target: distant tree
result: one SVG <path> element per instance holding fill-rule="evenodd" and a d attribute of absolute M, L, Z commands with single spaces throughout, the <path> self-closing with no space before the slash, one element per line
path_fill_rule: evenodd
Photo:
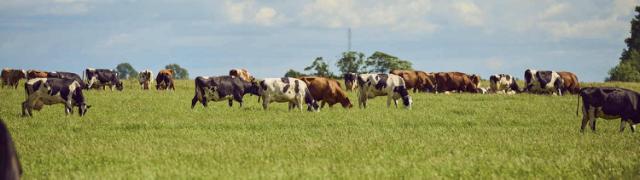
<path fill-rule="evenodd" d="M 369 71 L 370 72 L 383 73 L 387 73 L 391 70 L 399 69 L 406 70 L 411 70 L 412 68 L 412 63 L 408 61 L 399 59 L 400 58 L 385 53 L 383 52 L 377 51 L 367 58 L 366 62 L 366 66 Z"/>
<path fill-rule="evenodd" d="M 316 72 L 314 73 L 310 74 L 313 75 L 323 77 L 334 77 L 333 73 L 330 72 L 328 64 L 324 61 L 322 57 L 317 57 L 312 63 L 312 64 L 304 69 L 306 71 L 310 71 L 312 70 Z"/>
<path fill-rule="evenodd" d="M 353 51 L 347 51 L 349 52 L 344 52 L 343 51 L 342 56 L 336 63 L 336 65 L 341 73 L 343 74 L 350 73 L 360 73 L 365 71 L 365 57 L 364 53 Z"/>
<path fill-rule="evenodd" d="M 116 70 L 118 73 L 118 78 L 121 79 L 128 79 L 135 78 L 138 76 L 138 72 L 128 63 L 121 63 L 117 65 Z"/>
<path fill-rule="evenodd" d="M 299 77 L 306 76 L 306 75 L 298 71 L 292 70 L 294 69 L 290 69 L 285 73 L 284 77 L 298 78 Z"/>
<path fill-rule="evenodd" d="M 173 78 L 178 79 L 188 79 L 189 77 L 188 71 L 185 69 L 181 67 L 177 64 L 170 64 L 165 66 L 165 69 L 171 69 L 174 71 Z"/>
<path fill-rule="evenodd" d="M 631 37 L 625 39 L 625 41 L 627 48 L 623 50 L 622 54 L 620 58 L 620 63 L 609 71 L 609 77 L 604 80 L 609 81 L 619 81 L 636 82 L 640 82 L 640 17 L 640 6 L 636 6 L 635 9 L 636 13 L 638 13 L 631 21 Z"/>

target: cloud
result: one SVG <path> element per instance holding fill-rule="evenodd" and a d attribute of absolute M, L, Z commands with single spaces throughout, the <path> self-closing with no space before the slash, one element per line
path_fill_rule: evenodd
<path fill-rule="evenodd" d="M 15 10 L 14 15 L 24 15 L 28 16 L 39 15 L 52 15 L 59 16 L 82 15 L 90 12 L 90 6 L 92 2 L 87 1 L 83 0 L 5 0 L 0 2 L 0 10 Z"/>
<path fill-rule="evenodd" d="M 558 4 L 554 4 L 547 8 L 544 12 L 539 15 L 539 19 L 543 19 L 542 20 L 551 18 L 566 12 L 568 10 L 569 6 L 569 5 L 565 3 L 562 3 Z"/>
<path fill-rule="evenodd" d="M 278 14 L 276 10 L 272 8 L 268 7 L 263 7 L 259 9 L 255 16 L 255 19 L 256 23 L 263 25 L 268 26 L 273 24 L 275 19 Z"/>
<path fill-rule="evenodd" d="M 267 6 L 262 6 L 255 3 L 257 2 L 250 0 L 246 1 L 234 2 L 229 1 L 225 2 L 225 7 L 226 15 L 229 21 L 235 24 L 254 24 L 264 26 L 270 26 L 279 23 L 283 22 L 285 18 L 284 15 L 280 14 L 275 8 Z"/>
<path fill-rule="evenodd" d="M 484 21 L 485 16 L 483 11 L 475 4 L 471 2 L 466 2 L 460 1 L 452 4 L 453 9 L 457 12 L 459 17 L 465 25 L 470 26 L 480 26 L 484 25 Z"/>

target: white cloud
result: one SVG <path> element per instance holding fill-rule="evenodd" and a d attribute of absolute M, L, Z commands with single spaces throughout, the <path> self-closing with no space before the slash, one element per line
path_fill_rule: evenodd
<path fill-rule="evenodd" d="M 257 2 L 250 0 L 245 1 L 235 2 L 227 1 L 225 4 L 225 10 L 229 21 L 236 24 L 255 24 L 265 26 L 270 26 L 279 23 L 283 22 L 285 18 L 283 14 L 278 13 L 278 12 L 275 8 L 267 6 L 262 6 L 255 3 Z"/>
<path fill-rule="evenodd" d="M 465 25 L 472 26 L 480 26 L 484 25 L 485 17 L 484 12 L 475 4 L 471 2 L 464 2 L 460 1 L 452 4 L 453 9 L 457 12 L 459 17 Z"/>
<path fill-rule="evenodd" d="M 552 5 L 548 8 L 541 14 L 539 15 L 539 19 L 546 19 L 551 18 L 566 12 L 568 10 L 569 6 L 569 5 L 565 3 L 562 3 L 558 4 L 554 4 Z"/>
<path fill-rule="evenodd" d="M 268 7 L 263 7 L 256 13 L 255 18 L 256 23 L 263 25 L 268 26 L 273 24 L 275 19 L 278 14 L 277 11 L 272 8 Z"/>

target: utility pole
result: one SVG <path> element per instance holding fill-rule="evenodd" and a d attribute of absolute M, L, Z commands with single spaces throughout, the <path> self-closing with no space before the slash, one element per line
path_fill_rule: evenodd
<path fill-rule="evenodd" d="M 351 50 L 351 37 L 352 37 L 351 33 L 351 29 L 349 26 L 348 31 L 348 52 L 352 51 Z"/>

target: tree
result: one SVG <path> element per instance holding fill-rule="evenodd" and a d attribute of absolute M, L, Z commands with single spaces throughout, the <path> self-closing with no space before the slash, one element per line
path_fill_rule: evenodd
<path fill-rule="evenodd" d="M 342 53 L 342 57 L 337 61 L 336 65 L 341 73 L 343 74 L 350 73 L 361 73 L 365 71 L 365 57 L 364 53 L 352 51 L 347 51 L 349 52 L 344 52 Z"/>
<path fill-rule="evenodd" d="M 121 63 L 117 65 L 116 70 L 118 73 L 118 79 L 128 79 L 135 78 L 138 76 L 138 72 L 128 63 Z"/>
<path fill-rule="evenodd" d="M 189 77 L 188 71 L 185 69 L 181 67 L 177 64 L 170 64 L 165 66 L 165 69 L 171 69 L 174 71 L 173 78 L 178 79 L 188 79 Z"/>
<path fill-rule="evenodd" d="M 636 6 L 635 9 L 636 13 L 638 13 L 631 21 L 631 37 L 625 39 L 625 41 L 627 48 L 623 50 L 622 54 L 620 58 L 620 63 L 616 67 L 612 68 L 609 72 L 610 77 L 609 77 L 604 80 L 609 81 L 621 81 L 636 82 L 640 82 L 640 17 L 640 6 Z"/>
<path fill-rule="evenodd" d="M 383 73 L 387 73 L 391 70 L 397 70 L 395 69 L 406 70 L 411 70 L 412 68 L 412 63 L 408 61 L 399 59 L 400 58 L 384 53 L 385 52 L 376 51 L 376 52 L 371 55 L 371 56 L 367 58 L 366 62 L 366 66 L 369 71 L 370 72 Z"/>
<path fill-rule="evenodd" d="M 298 78 L 299 77 L 306 76 L 306 75 L 298 71 L 292 70 L 294 69 L 290 69 L 285 73 L 284 77 Z"/>
<path fill-rule="evenodd" d="M 304 69 L 306 71 L 314 70 L 316 72 L 311 74 L 312 75 L 323 77 L 334 77 L 333 73 L 330 72 L 328 64 L 325 62 L 324 61 L 322 57 L 317 57 L 312 63 L 312 64 Z"/>

